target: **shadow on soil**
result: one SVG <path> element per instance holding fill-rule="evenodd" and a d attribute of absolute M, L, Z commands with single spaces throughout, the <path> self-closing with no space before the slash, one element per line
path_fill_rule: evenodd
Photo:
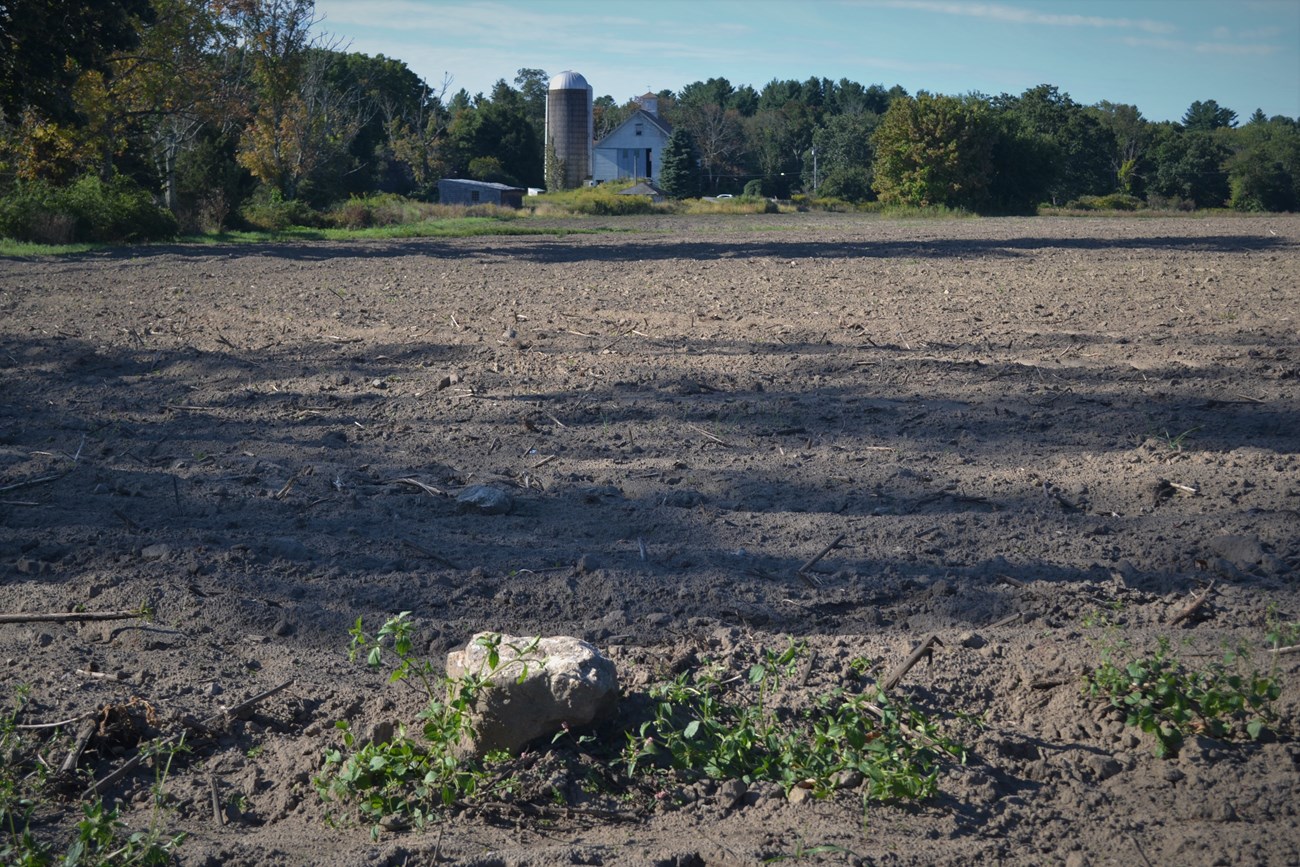
<path fill-rule="evenodd" d="M 1293 242 L 1280 236 L 1238 235 L 1065 238 L 1031 236 L 1005 239 L 918 239 L 914 241 L 821 242 L 801 240 L 781 240 L 702 242 L 668 242 L 654 234 L 645 239 L 612 237 L 607 235 L 569 236 L 558 240 L 543 236 L 504 236 L 482 239 L 420 239 L 322 243 L 313 241 L 239 245 L 191 245 L 169 244 L 114 249 L 64 257 L 64 261 L 95 262 L 168 256 L 200 259 L 262 257 L 304 261 L 319 261 L 340 258 L 396 258 L 409 256 L 467 258 L 497 255 L 508 244 L 511 256 L 527 261 L 550 264 L 586 261 L 610 263 L 681 259 L 702 261 L 756 258 L 813 258 L 820 259 L 865 258 L 932 259 L 974 257 L 1006 258 L 1046 250 L 1134 250 L 1213 253 L 1240 253 L 1293 247 Z"/>
<path fill-rule="evenodd" d="M 342 356 L 333 348 L 268 351 L 253 361 L 236 352 L 108 351 L 77 339 L 21 340 L 1 346 L 6 397 L 0 408 L 0 558 L 19 565 L 18 580 L 52 582 L 89 571 L 132 572 L 156 582 L 160 620 L 173 623 L 211 603 L 256 631 L 288 619 L 300 636 L 336 646 L 358 613 L 370 618 L 410 608 L 446 623 L 434 641 L 456 644 L 488 609 L 504 630 L 587 611 L 591 637 L 662 637 L 664 624 L 706 618 L 791 632 L 868 628 L 906 617 L 914 624 L 988 624 L 1014 610 L 998 580 L 1084 582 L 1107 578 L 1107 567 L 1058 565 L 1038 555 L 1033 536 L 1058 526 L 1103 539 L 1108 527 L 1160 508 L 1160 499 L 1132 500 L 1124 518 L 1033 475 L 963 491 L 926 466 L 952 454 L 995 471 L 1015 455 L 1061 454 L 1183 447 L 1170 432 L 1185 431 L 1198 450 L 1294 449 L 1300 407 L 1225 397 L 1212 390 L 1216 369 L 1144 371 L 1145 389 L 1128 373 L 1080 368 L 1054 371 L 1001 362 L 968 365 L 961 398 L 943 390 L 955 362 L 936 358 L 890 362 L 897 348 L 873 347 L 876 374 L 806 388 L 696 382 L 667 346 L 656 376 L 590 390 L 513 394 L 506 388 L 439 402 L 367 387 L 372 379 L 412 375 L 412 358 L 456 364 L 459 350 L 424 344 L 376 349 L 383 359 Z M 966 562 L 944 546 L 966 521 L 1028 528 L 1021 553 Z M 510 515 L 482 515 L 459 508 L 455 492 L 484 480 L 505 488 L 516 498 Z M 797 367 L 815 363 L 815 345 L 717 344 L 698 351 L 791 355 L 790 383 L 810 381 Z M 826 557 L 827 573 L 801 573 L 800 565 L 842 531 L 846 540 Z M 346 385 L 313 393 L 287 388 L 306 373 Z M 1156 576 L 1152 587 L 1184 586 L 1184 578 Z M 810 469 L 800 455 L 814 451 L 830 457 Z M 200 384 L 210 396 L 200 405 L 190 396 Z M 644 472 L 620 471 L 633 457 Z"/>

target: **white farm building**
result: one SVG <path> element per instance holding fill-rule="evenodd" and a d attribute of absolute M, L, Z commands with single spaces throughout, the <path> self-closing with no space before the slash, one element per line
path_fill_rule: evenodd
<path fill-rule="evenodd" d="M 646 179 L 657 183 L 660 174 L 663 149 L 672 131 L 671 126 L 659 117 L 657 111 L 657 97 L 651 92 L 639 98 L 640 107 L 626 120 L 595 145 L 593 151 L 593 182 L 600 182 L 623 179 Z"/>

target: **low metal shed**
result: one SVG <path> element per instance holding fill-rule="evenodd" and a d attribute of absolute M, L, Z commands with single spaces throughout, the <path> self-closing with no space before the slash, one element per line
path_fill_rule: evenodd
<path fill-rule="evenodd" d="M 442 204 L 466 205 L 489 204 L 521 208 L 526 190 L 500 183 L 463 179 L 441 179 L 438 184 L 440 200 Z"/>

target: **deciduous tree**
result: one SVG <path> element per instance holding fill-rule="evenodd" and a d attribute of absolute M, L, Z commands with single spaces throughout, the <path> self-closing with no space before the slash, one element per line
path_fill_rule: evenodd
<path fill-rule="evenodd" d="M 872 138 L 875 151 L 873 187 L 883 202 L 919 206 L 940 205 L 976 209 L 983 203 L 991 179 L 994 133 L 986 103 L 979 100 L 933 95 L 922 91 L 915 97 L 900 98 L 893 101 Z"/>

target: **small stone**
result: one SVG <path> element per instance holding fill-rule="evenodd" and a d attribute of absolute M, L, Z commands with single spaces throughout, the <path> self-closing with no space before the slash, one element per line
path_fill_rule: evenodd
<path fill-rule="evenodd" d="M 959 642 L 962 647 L 973 649 L 978 649 L 984 647 L 986 643 L 985 639 L 977 633 L 971 632 L 964 632 L 959 638 Z"/>
<path fill-rule="evenodd" d="M 1121 772 L 1122 768 L 1119 762 L 1112 758 L 1107 756 L 1094 756 L 1088 756 L 1086 763 L 1095 776 L 1098 781 L 1107 779 Z"/>
<path fill-rule="evenodd" d="M 203 691 L 205 696 L 212 697 L 221 695 L 224 691 L 220 684 L 214 681 L 206 685 Z"/>
<path fill-rule="evenodd" d="M 743 799 L 745 805 L 753 805 L 765 799 L 784 799 L 786 794 L 782 786 L 778 783 L 767 781 L 757 781 L 749 785 Z"/>
<path fill-rule="evenodd" d="M 576 566 L 576 571 L 581 575 L 587 575 L 601 568 L 601 564 L 600 559 L 590 554 L 584 554 L 578 560 Z"/>
<path fill-rule="evenodd" d="M 719 784 L 715 797 L 715 803 L 724 809 L 730 809 L 736 806 L 746 794 L 748 787 L 740 780 L 733 779 L 724 781 Z"/>
<path fill-rule="evenodd" d="M 812 799 L 813 795 L 813 789 L 797 785 L 791 789 L 787 795 L 788 802 L 793 805 L 803 803 Z"/>
<path fill-rule="evenodd" d="M 1186 775 L 1181 771 L 1175 768 L 1169 768 L 1164 771 L 1163 776 L 1167 782 L 1176 784 L 1184 779 Z"/>
<path fill-rule="evenodd" d="M 380 378 L 376 378 L 371 382 L 371 386 L 376 389 L 383 390 L 388 388 L 388 385 L 386 381 Z"/>
<path fill-rule="evenodd" d="M 277 621 L 271 632 L 278 637 L 285 637 L 293 633 L 294 626 L 288 618 L 282 617 Z"/>
<path fill-rule="evenodd" d="M 462 511 L 476 511 L 481 514 L 490 515 L 508 514 L 513 509 L 514 501 L 510 494 L 501 489 L 486 485 L 473 485 L 464 489 L 455 499 Z"/>
<path fill-rule="evenodd" d="M 707 497 L 703 494 L 697 491 L 687 490 L 677 490 L 668 494 L 663 500 L 663 504 L 672 507 L 690 509 L 707 502 Z"/>
<path fill-rule="evenodd" d="M 842 770 L 834 777 L 834 785 L 836 789 L 855 789 L 862 785 L 864 781 L 864 777 L 861 772 L 854 770 Z"/>
<path fill-rule="evenodd" d="M 158 543 L 144 547 L 141 551 L 141 558 L 147 561 L 157 561 L 165 559 L 171 554 L 171 546 L 164 543 Z"/>

